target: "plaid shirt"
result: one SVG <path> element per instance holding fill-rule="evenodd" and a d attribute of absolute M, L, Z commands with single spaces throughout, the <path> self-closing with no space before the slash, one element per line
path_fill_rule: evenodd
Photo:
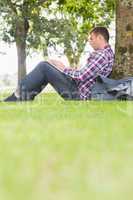
<path fill-rule="evenodd" d="M 96 81 L 96 77 L 100 75 L 107 77 L 110 73 L 111 73 L 114 60 L 114 55 L 110 45 L 109 45 L 104 48 L 105 49 L 97 50 L 91 54 L 89 58 L 87 59 L 87 63 L 83 67 L 79 69 L 65 68 L 63 72 L 71 77 L 76 81 L 78 88 L 81 100 L 86 100 L 90 98 L 91 96 L 91 88 L 94 84 Z"/>

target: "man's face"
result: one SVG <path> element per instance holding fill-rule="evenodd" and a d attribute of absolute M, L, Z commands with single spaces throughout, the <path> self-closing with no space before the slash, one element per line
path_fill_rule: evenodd
<path fill-rule="evenodd" d="M 99 45 L 100 39 L 99 35 L 96 34 L 92 32 L 89 36 L 88 39 L 89 42 L 93 49 L 95 50 L 99 49 Z"/>

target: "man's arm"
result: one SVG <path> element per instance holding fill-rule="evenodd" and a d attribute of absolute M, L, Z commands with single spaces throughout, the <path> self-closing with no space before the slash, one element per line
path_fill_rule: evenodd
<path fill-rule="evenodd" d="M 66 68 L 64 69 L 64 73 L 70 76 L 74 79 L 76 80 L 85 81 L 87 79 L 89 79 L 97 77 L 100 71 L 104 69 L 103 68 L 107 65 L 107 61 L 104 54 L 100 52 L 97 52 L 97 54 L 94 54 L 94 55 L 88 62 L 84 67 L 78 70 L 74 70 L 70 68 Z"/>

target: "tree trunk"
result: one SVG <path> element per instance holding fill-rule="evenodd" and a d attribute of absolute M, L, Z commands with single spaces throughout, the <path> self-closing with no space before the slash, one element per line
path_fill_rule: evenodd
<path fill-rule="evenodd" d="M 26 74 L 26 40 L 27 34 L 29 27 L 28 21 L 25 19 L 18 19 L 18 21 L 16 23 L 16 45 L 17 49 L 18 63 L 18 85 L 19 83 L 23 78 Z"/>
<path fill-rule="evenodd" d="M 113 73 L 113 77 L 117 78 L 121 78 L 127 76 L 133 76 L 133 0 L 115 0 L 117 1 L 116 6 L 116 40 L 115 61 Z"/>
<path fill-rule="evenodd" d="M 17 51 L 18 61 L 18 85 L 19 83 L 23 78 L 26 74 L 26 46 L 24 41 L 22 42 L 16 42 Z"/>

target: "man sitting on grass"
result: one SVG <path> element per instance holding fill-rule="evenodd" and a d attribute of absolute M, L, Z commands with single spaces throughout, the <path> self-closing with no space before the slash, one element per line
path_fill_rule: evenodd
<path fill-rule="evenodd" d="M 111 73 L 114 60 L 114 55 L 112 50 L 109 44 L 109 34 L 108 30 L 104 27 L 97 27 L 92 30 L 91 31 L 88 39 L 90 44 L 95 51 L 89 56 L 85 65 L 78 69 L 66 68 L 62 62 L 56 60 L 42 61 L 27 75 L 25 77 L 20 83 L 16 91 L 11 96 L 7 97 L 4 101 L 8 102 L 9 101 L 24 101 L 33 100 L 37 94 L 38 94 L 46 87 L 49 82 L 59 94 L 66 100 L 86 100 L 91 99 L 91 87 L 95 84 L 97 76 L 101 75 L 107 77 Z"/>

